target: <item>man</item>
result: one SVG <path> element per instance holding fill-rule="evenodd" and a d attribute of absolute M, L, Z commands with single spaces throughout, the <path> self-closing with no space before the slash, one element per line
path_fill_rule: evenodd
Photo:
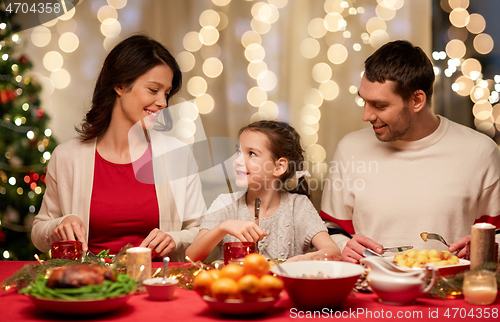
<path fill-rule="evenodd" d="M 449 242 L 453 242 L 447 250 L 451 252 L 458 251 L 459 258 L 465 256 L 465 243 L 470 240 L 470 227 L 476 222 L 490 222 L 498 228 L 500 224 L 500 151 L 493 140 L 482 134 L 434 114 L 431 108 L 434 74 L 432 63 L 421 49 L 406 41 L 394 41 L 384 45 L 365 61 L 365 70 L 359 90 L 359 95 L 365 102 L 363 120 L 371 123 L 372 127 L 348 134 L 339 143 L 330 167 L 329 177 L 324 186 L 321 216 L 327 223 L 334 240 L 342 250 L 342 260 L 356 263 L 362 256 L 363 249 L 369 248 L 382 255 L 382 247 L 412 245 L 417 249 L 432 248 L 446 250 L 445 246 L 435 241 L 424 242 L 419 235 L 423 232 L 439 233 Z"/>

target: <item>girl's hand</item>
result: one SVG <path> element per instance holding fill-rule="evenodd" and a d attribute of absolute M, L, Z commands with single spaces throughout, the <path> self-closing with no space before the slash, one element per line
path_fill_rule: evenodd
<path fill-rule="evenodd" d="M 256 242 L 261 240 L 268 234 L 261 229 L 258 225 L 253 222 L 249 221 L 239 220 L 226 220 L 221 224 L 221 228 L 227 233 L 237 238 L 243 242 Z"/>
<path fill-rule="evenodd" d="M 304 260 L 306 260 L 311 259 L 306 257 L 308 256 L 304 255 L 297 255 L 292 257 L 291 257 L 286 260 L 285 262 L 294 262 Z"/>
<path fill-rule="evenodd" d="M 142 242 L 139 247 L 147 247 L 155 251 L 157 255 L 161 257 L 165 256 L 174 250 L 176 245 L 175 242 L 171 236 L 157 228 L 154 228 L 149 234 Z"/>
<path fill-rule="evenodd" d="M 62 241 L 73 241 L 77 240 L 82 242 L 82 251 L 87 253 L 88 247 L 86 241 L 86 230 L 84 226 L 83 222 L 77 215 L 71 215 L 64 218 L 61 222 L 54 230 L 54 234 Z"/>

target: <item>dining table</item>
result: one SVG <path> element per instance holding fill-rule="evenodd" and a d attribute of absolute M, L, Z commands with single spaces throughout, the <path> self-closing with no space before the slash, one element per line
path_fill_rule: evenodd
<path fill-rule="evenodd" d="M 426 297 L 420 297 L 410 305 L 390 305 L 379 302 L 377 295 L 370 293 L 355 292 L 347 298 L 341 307 L 334 309 L 326 308 L 315 311 L 305 310 L 295 307 L 287 293 L 283 291 L 280 298 L 273 307 L 264 312 L 253 315 L 224 315 L 210 309 L 207 304 L 195 291 L 179 288 L 176 291 L 173 299 L 169 301 L 156 301 L 150 300 L 147 293 L 133 294 L 124 305 L 114 311 L 93 315 L 63 315 L 42 310 L 34 304 L 28 296 L 19 293 L 14 289 L 0 291 L 0 322 L 57 321 L 99 321 L 132 322 L 139 321 L 156 322 L 223 321 L 268 321 L 272 322 L 304 319 L 350 321 L 492 321 L 498 321 L 500 317 L 500 296 L 490 305 L 470 305 L 463 299 L 446 300 Z M 0 261 L 0 282 L 4 281 L 25 265 L 37 265 L 37 261 Z M 162 263 L 153 261 L 153 269 L 161 267 Z M 175 266 L 182 263 L 170 263 Z"/>

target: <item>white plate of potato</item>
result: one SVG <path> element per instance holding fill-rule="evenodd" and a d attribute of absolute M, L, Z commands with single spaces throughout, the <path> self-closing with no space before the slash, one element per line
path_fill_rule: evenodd
<path fill-rule="evenodd" d="M 447 251 L 443 251 L 439 252 L 434 249 L 429 250 L 425 249 L 421 250 L 410 249 L 402 253 L 399 253 L 394 256 L 386 257 L 385 258 L 393 262 L 402 269 L 412 271 L 416 269 L 422 269 L 428 263 L 432 264 L 437 267 L 441 275 L 449 275 L 456 274 L 469 268 L 470 264 L 469 260 L 460 259 L 454 255 Z"/>

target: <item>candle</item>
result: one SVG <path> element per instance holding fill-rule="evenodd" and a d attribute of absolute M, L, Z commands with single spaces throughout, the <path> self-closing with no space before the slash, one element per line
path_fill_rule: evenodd
<path fill-rule="evenodd" d="M 487 305 L 492 303 L 495 301 L 497 294 L 497 285 L 496 276 L 495 272 L 488 271 L 484 270 L 478 271 L 469 271 L 464 274 L 463 291 L 464 297 L 466 301 L 470 304 L 481 305 Z"/>
<path fill-rule="evenodd" d="M 230 242 L 228 243 L 224 243 L 223 246 L 224 257 L 224 261 L 226 265 L 231 261 L 236 260 L 241 261 L 247 255 L 251 253 L 256 253 L 256 244 L 251 242 Z"/>
<path fill-rule="evenodd" d="M 495 244 L 495 231 L 496 227 L 494 225 L 486 223 L 478 223 L 473 225 L 471 229 L 470 254 L 470 269 L 473 270 L 481 269 L 484 265 L 490 262 L 497 262 L 494 258 L 495 250 L 494 252 Z"/>
<path fill-rule="evenodd" d="M 126 250 L 127 256 L 127 272 L 129 276 L 136 280 L 141 281 L 151 278 L 151 249 L 144 247 L 133 247 Z"/>
<path fill-rule="evenodd" d="M 81 260 L 82 256 L 82 243 L 79 241 L 56 241 L 51 243 L 51 248 L 50 252 L 51 256 L 51 259 L 68 259 L 76 261 Z"/>

